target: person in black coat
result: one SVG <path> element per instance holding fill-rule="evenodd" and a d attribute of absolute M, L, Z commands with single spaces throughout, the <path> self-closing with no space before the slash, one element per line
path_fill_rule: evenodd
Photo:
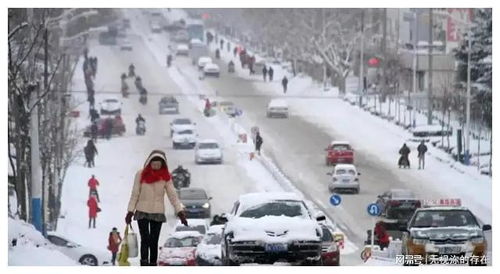
<path fill-rule="evenodd" d="M 264 82 L 266 81 L 267 75 L 268 70 L 267 69 L 265 65 L 262 70 Z"/>
<path fill-rule="evenodd" d="M 84 149 L 84 151 L 86 159 L 86 163 L 88 166 L 89 167 L 93 167 L 95 166 L 94 159 L 95 155 L 99 154 L 92 140 L 88 140 L 87 144 Z"/>
<path fill-rule="evenodd" d="M 263 141 L 262 137 L 261 137 L 259 132 L 257 132 L 256 135 L 255 142 L 255 146 L 256 152 L 257 152 L 259 156 L 260 154 L 260 150 L 263 143 Z"/>
<path fill-rule="evenodd" d="M 418 153 L 418 157 L 419 165 L 418 169 L 424 169 L 425 165 L 425 154 L 427 151 L 427 147 L 424 142 L 425 141 L 421 141 L 421 142 L 417 148 Z"/>
<path fill-rule="evenodd" d="M 401 169 L 401 167 L 405 167 L 410 168 L 410 163 L 409 158 L 410 150 L 405 143 L 404 143 L 400 150 L 399 149 L 400 158 L 398 162 L 398 165 Z"/>
<path fill-rule="evenodd" d="M 286 93 L 287 89 L 288 80 L 286 76 L 284 76 L 282 80 L 283 92 Z"/>
<path fill-rule="evenodd" d="M 271 66 L 270 66 L 268 70 L 269 80 L 271 83 L 273 80 L 273 74 L 274 72 Z"/>

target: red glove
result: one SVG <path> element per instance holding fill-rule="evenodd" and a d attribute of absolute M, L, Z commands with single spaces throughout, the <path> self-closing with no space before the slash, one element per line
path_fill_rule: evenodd
<path fill-rule="evenodd" d="M 130 224 L 132 220 L 132 216 L 135 214 L 132 212 L 128 212 L 125 219 L 126 223 L 126 224 Z"/>
<path fill-rule="evenodd" d="M 181 221 L 182 224 L 186 226 L 188 226 L 188 225 L 185 212 L 184 211 L 180 211 L 177 215 Z"/>

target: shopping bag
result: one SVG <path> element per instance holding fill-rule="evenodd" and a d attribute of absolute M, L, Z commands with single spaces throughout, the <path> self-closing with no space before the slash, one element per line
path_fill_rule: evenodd
<path fill-rule="evenodd" d="M 118 265 L 121 266 L 130 266 L 130 262 L 128 262 L 129 250 L 128 241 L 127 243 L 128 230 L 128 226 L 127 224 L 124 235 L 124 239 L 121 245 L 120 251 L 118 255 Z"/>
<path fill-rule="evenodd" d="M 128 258 L 133 258 L 138 256 L 138 244 L 137 235 L 132 228 L 131 224 L 130 227 L 131 232 L 125 231 L 128 232 L 126 236 L 125 236 L 128 246 Z"/>

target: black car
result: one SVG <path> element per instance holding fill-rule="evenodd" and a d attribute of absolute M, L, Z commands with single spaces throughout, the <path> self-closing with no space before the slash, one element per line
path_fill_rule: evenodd
<path fill-rule="evenodd" d="M 211 214 L 211 207 L 210 200 L 213 198 L 208 196 L 205 190 L 201 188 L 182 188 L 178 190 L 178 196 L 180 200 L 185 207 L 185 211 L 187 218 L 210 218 Z"/>
<path fill-rule="evenodd" d="M 163 114 L 170 113 L 179 114 L 179 104 L 177 100 L 174 96 L 164 96 L 166 97 L 162 97 L 159 103 L 159 114 Z"/>
<path fill-rule="evenodd" d="M 421 207 L 421 202 L 415 195 L 412 191 L 405 189 L 391 189 L 378 196 L 377 200 L 376 202 L 381 210 L 381 215 L 384 219 L 385 226 L 388 231 L 399 231 L 400 227 L 405 227 L 408 221 L 413 215 L 416 209 Z"/>

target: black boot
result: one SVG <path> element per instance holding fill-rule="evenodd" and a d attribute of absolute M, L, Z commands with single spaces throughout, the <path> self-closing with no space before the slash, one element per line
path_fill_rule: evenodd
<path fill-rule="evenodd" d="M 149 266 L 149 264 L 147 260 L 140 260 L 140 266 Z"/>

